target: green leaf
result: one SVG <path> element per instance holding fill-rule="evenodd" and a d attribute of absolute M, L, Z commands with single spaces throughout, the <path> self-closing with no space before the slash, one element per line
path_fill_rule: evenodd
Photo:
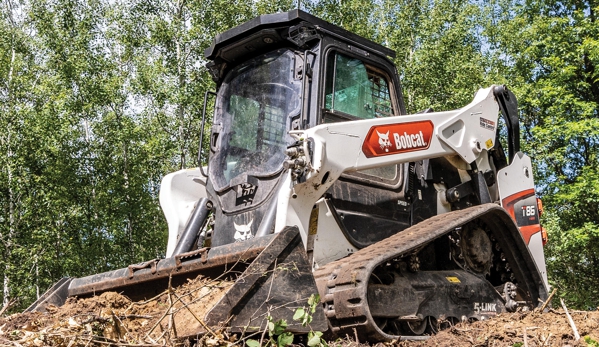
<path fill-rule="evenodd" d="M 586 342 L 589 347 L 599 347 L 599 343 L 591 338 L 590 336 L 585 336 L 584 339 L 585 343 Z"/>
<path fill-rule="evenodd" d="M 313 336 L 309 337 L 309 339 L 307 343 L 308 346 L 311 347 L 319 346 L 321 343 L 321 337 L 322 333 L 319 332 L 320 334 L 321 335 L 313 334 Z"/>
<path fill-rule="evenodd" d="M 312 306 L 319 303 L 320 301 L 320 295 L 318 294 L 312 294 L 309 299 L 308 301 L 308 305 Z"/>
<path fill-rule="evenodd" d="M 275 324 L 271 319 L 268 323 L 268 329 L 269 333 L 274 334 L 275 334 L 275 329 L 276 325 Z"/>
<path fill-rule="evenodd" d="M 310 315 L 305 315 L 302 321 L 302 325 L 305 326 L 311 323 L 312 322 L 312 318 L 314 318 Z"/>
<path fill-rule="evenodd" d="M 260 347 L 260 342 L 256 340 L 253 339 L 249 339 L 245 341 L 245 342 L 248 347 Z"/>
<path fill-rule="evenodd" d="M 320 298 L 319 294 L 312 294 L 309 299 L 308 302 L 309 307 L 310 305 L 310 311 L 312 314 L 315 313 L 317 305 L 320 303 Z"/>
<path fill-rule="evenodd" d="M 274 329 L 273 327 L 272 331 L 274 334 L 275 335 L 279 335 L 283 333 L 287 327 L 287 322 L 283 319 L 281 319 L 274 324 Z"/>
<path fill-rule="evenodd" d="M 303 318 L 306 313 L 304 309 L 302 308 L 297 308 L 294 314 L 293 319 L 295 320 L 299 320 Z"/>
<path fill-rule="evenodd" d="M 294 335 L 294 334 L 290 332 L 286 332 L 278 336 L 277 341 L 277 345 L 281 347 L 289 345 L 293 343 Z"/>

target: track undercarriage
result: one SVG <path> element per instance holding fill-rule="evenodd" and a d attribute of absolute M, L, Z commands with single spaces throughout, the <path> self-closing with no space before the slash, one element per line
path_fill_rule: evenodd
<path fill-rule="evenodd" d="M 506 213 L 497 205 L 487 204 L 434 217 L 380 242 L 356 252 L 349 257 L 329 264 L 315 271 L 316 282 L 325 305 L 324 309 L 333 334 L 338 336 L 357 335 L 369 340 L 421 339 L 423 334 L 433 333 L 444 325 L 467 320 L 471 321 L 482 320 L 502 312 L 513 311 L 520 307 L 527 309 L 535 307 L 539 299 L 547 296 L 534 264 L 526 252 L 518 252 L 520 248 L 525 247 L 516 227 Z"/>

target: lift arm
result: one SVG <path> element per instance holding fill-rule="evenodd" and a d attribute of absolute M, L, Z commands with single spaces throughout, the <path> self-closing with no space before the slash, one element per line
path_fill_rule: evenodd
<path fill-rule="evenodd" d="M 288 170 L 286 182 L 279 193 L 278 208 L 288 213 L 277 213 L 276 230 L 280 230 L 287 225 L 298 225 L 305 244 L 308 227 L 309 217 L 313 205 L 327 191 L 343 172 L 354 171 L 445 156 L 459 158 L 451 162 L 462 164 L 462 169 L 470 169 L 470 165 L 495 145 L 499 107 L 494 92 L 495 85 L 488 88 L 479 90 L 470 104 L 458 110 L 325 124 L 305 130 L 291 132 L 298 140 L 298 146 L 287 151 L 290 158 L 286 163 Z"/>

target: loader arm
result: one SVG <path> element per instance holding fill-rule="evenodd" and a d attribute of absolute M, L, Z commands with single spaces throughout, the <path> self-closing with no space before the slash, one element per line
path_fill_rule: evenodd
<path fill-rule="evenodd" d="M 287 225 L 297 225 L 306 244 L 309 218 L 313 206 L 343 173 L 439 157 L 449 157 L 463 169 L 471 169 L 471 164 L 481 170 L 489 169 L 482 160 L 477 163 L 495 144 L 499 106 L 494 95 L 495 85 L 491 87 L 479 90 L 470 104 L 458 110 L 372 119 L 320 125 L 306 130 L 292 132 L 302 149 L 290 151 L 301 154 L 293 156 L 287 161 L 288 170 L 287 179 L 279 193 L 279 209 L 288 212 L 277 216 L 276 230 L 281 230 Z"/>

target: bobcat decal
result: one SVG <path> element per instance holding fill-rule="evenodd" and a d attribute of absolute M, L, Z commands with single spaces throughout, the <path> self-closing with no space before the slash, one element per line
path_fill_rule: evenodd
<path fill-rule="evenodd" d="M 434 126 L 433 122 L 429 120 L 419 121 L 384 124 L 372 126 L 365 137 L 362 147 L 362 151 L 367 158 L 424 150 L 429 148 L 433 139 L 434 130 Z"/>
<path fill-rule="evenodd" d="M 254 236 L 251 232 L 251 227 L 253 222 L 253 218 L 246 224 L 238 224 L 234 221 L 234 226 L 236 231 L 234 235 L 235 242 L 241 242 L 249 239 L 254 237 Z"/>

